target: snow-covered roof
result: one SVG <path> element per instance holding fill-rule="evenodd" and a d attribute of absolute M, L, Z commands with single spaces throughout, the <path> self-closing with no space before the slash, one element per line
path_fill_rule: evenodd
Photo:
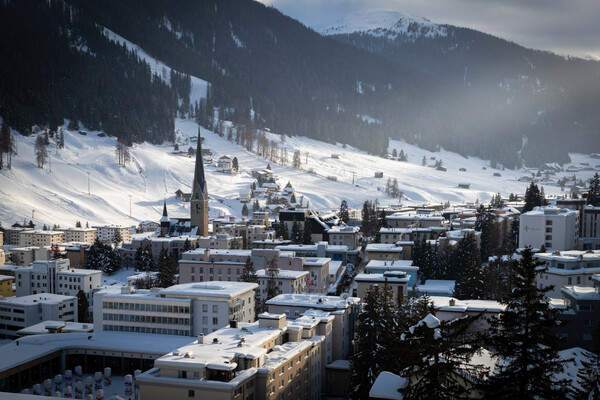
<path fill-rule="evenodd" d="M 336 360 L 331 363 L 326 365 L 326 368 L 332 369 L 336 369 L 349 371 L 350 369 L 350 360 Z"/>
<path fill-rule="evenodd" d="M 600 300 L 600 293 L 597 292 L 595 287 L 573 286 L 566 286 L 561 288 L 561 292 L 570 296 L 578 300 Z"/>
<path fill-rule="evenodd" d="M 358 282 L 377 282 L 402 283 L 406 283 L 411 279 L 405 275 L 407 274 L 399 275 L 395 275 L 389 276 L 382 274 L 370 274 L 360 273 L 355 276 L 354 280 Z M 394 274 L 400 274 L 399 272 Z"/>
<path fill-rule="evenodd" d="M 14 280 L 15 278 L 14 276 L 2 275 L 0 275 L 0 281 L 10 280 Z"/>
<path fill-rule="evenodd" d="M 354 297 L 350 297 L 345 300 L 338 296 L 326 296 L 318 294 L 281 294 L 265 302 L 268 305 L 295 306 L 327 310 L 339 310 L 346 309 L 350 303 L 358 303 L 361 299 Z"/>
<path fill-rule="evenodd" d="M 258 288 L 258 284 L 254 283 L 221 281 L 209 281 L 205 282 L 190 283 L 175 285 L 161 290 L 159 294 L 167 296 L 203 297 L 232 298 L 239 296 L 251 290 Z"/>
<path fill-rule="evenodd" d="M 338 261 L 332 260 L 329 264 L 329 274 L 332 275 L 336 275 L 341 267 L 342 265 L 342 261 Z"/>
<path fill-rule="evenodd" d="M 67 269 L 69 270 L 63 270 L 57 273 L 62 274 L 68 275 L 83 276 L 88 276 L 93 275 L 102 274 L 102 271 L 98 270 L 82 269 L 72 268 Z"/>
<path fill-rule="evenodd" d="M 441 294 L 442 293 L 451 295 L 454 292 L 455 282 L 454 280 L 428 280 L 423 284 L 419 285 L 414 289 L 421 293 L 437 293 Z"/>
<path fill-rule="evenodd" d="M 16 332 L 20 335 L 28 335 L 47 334 L 49 329 L 61 329 L 63 333 L 88 332 L 92 332 L 94 327 L 92 323 L 86 323 L 58 321 L 45 321 L 19 330 Z"/>
<path fill-rule="evenodd" d="M 312 257 L 308 257 L 306 258 L 305 259 L 305 266 L 322 266 L 330 262 L 332 260 L 329 258 L 323 258 L 325 257 L 318 258 Z"/>
<path fill-rule="evenodd" d="M 60 302 L 76 300 L 76 296 L 70 296 L 48 293 L 42 293 L 38 294 L 30 295 L 18 297 L 11 297 L 0 300 L 0 303 L 4 304 L 19 305 L 47 304 L 59 304 Z"/>
<path fill-rule="evenodd" d="M 574 262 L 583 261 L 587 262 L 600 261 L 600 250 L 589 250 L 585 251 L 575 250 L 568 250 L 564 251 L 560 251 L 541 253 L 537 253 L 533 256 L 544 261 L 550 261 L 552 260 L 564 262 Z"/>
<path fill-rule="evenodd" d="M 330 234 L 354 234 L 360 231 L 360 227 L 350 226 L 334 226 L 330 228 L 329 227 L 328 232 Z"/>
<path fill-rule="evenodd" d="M 533 217 L 538 217 L 538 216 L 542 217 L 546 216 L 559 217 L 565 217 L 573 215 L 577 215 L 578 211 L 565 208 L 560 208 L 553 206 L 543 206 L 541 207 L 534 207 L 534 209 L 528 212 L 522 214 L 522 216 Z"/>
<path fill-rule="evenodd" d="M 303 276 L 306 276 L 310 273 L 307 271 L 302 271 L 286 270 L 280 269 L 278 274 L 274 275 L 274 278 L 285 279 L 297 279 Z M 271 275 L 267 273 L 265 269 L 260 269 L 256 271 L 258 278 L 271 278 Z"/>
<path fill-rule="evenodd" d="M 369 398 L 382 399 L 399 400 L 403 399 L 403 395 L 399 390 L 407 387 L 409 383 L 407 379 L 387 371 L 383 371 L 378 375 L 369 392 Z"/>
<path fill-rule="evenodd" d="M 465 312 L 480 312 L 484 311 L 491 312 L 503 312 L 507 306 L 494 300 L 460 300 L 451 297 L 431 296 L 430 299 L 434 306 L 438 311 Z M 453 301 L 454 305 L 450 305 Z"/>
<path fill-rule="evenodd" d="M 380 271 L 384 270 L 391 271 L 405 271 L 418 270 L 420 267 L 412 265 L 413 260 L 371 260 L 365 267 L 365 271 Z"/>
<path fill-rule="evenodd" d="M 366 251 L 369 252 L 394 252 L 401 253 L 404 249 L 400 246 L 396 246 L 396 244 L 391 244 L 373 243 L 369 243 L 366 247 Z"/>

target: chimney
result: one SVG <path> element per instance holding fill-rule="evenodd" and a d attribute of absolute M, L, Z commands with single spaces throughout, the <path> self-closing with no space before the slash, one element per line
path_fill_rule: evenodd
<path fill-rule="evenodd" d="M 452 297 L 449 301 L 449 306 L 455 306 L 456 304 L 456 300 L 453 298 Z"/>
<path fill-rule="evenodd" d="M 198 336 L 197 341 L 198 344 L 205 344 L 205 335 L 202 333 L 201 332 Z"/>
<path fill-rule="evenodd" d="M 235 320 L 230 320 L 230 328 L 238 328 L 238 322 Z"/>

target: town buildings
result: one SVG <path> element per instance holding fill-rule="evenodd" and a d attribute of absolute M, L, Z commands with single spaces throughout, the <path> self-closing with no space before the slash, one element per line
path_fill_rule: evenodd
<path fill-rule="evenodd" d="M 571 250 L 577 248 L 579 233 L 579 215 L 577 211 L 549 206 L 537 207 L 533 210 L 522 214 L 520 218 L 519 235 L 519 247 L 523 248 L 527 246 L 531 246 L 538 249 L 544 247 L 548 250 L 554 251 Z"/>

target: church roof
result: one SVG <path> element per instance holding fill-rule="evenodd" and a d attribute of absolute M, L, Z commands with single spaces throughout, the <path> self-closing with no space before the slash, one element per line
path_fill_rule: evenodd
<path fill-rule="evenodd" d="M 201 139 L 199 130 L 198 136 L 195 167 L 194 178 L 192 188 L 192 199 L 207 199 L 207 190 L 205 177 L 204 172 L 203 164 Z"/>

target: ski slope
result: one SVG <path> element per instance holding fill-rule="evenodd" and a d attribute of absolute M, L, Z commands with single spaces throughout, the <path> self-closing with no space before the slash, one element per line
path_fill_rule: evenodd
<path fill-rule="evenodd" d="M 161 215 L 163 198 L 167 200 L 170 217 L 187 217 L 189 206 L 175 199 L 175 191 L 191 192 L 195 158 L 173 153 L 173 145 L 136 144 L 130 149 L 133 160 L 124 167 L 118 166 L 114 155 L 116 138 L 97 137 L 97 132 L 90 132 L 85 136 L 63 129 L 65 134 L 65 148 L 58 151 L 52 142 L 49 147 L 50 161 L 42 170 L 36 167 L 34 155 L 34 137 L 16 135 L 18 155 L 13 158 L 12 170 L 0 169 L 0 220 L 5 226 L 31 219 L 37 224 L 73 226 L 77 220 L 94 224 L 105 223 L 135 225 L 144 220 L 158 221 Z M 266 134 L 288 149 L 290 163 L 294 151 L 300 150 L 303 170 L 270 163 L 282 187 L 290 180 L 299 199 L 302 195 L 314 210 L 337 209 L 342 200 L 347 200 L 350 206 L 360 208 L 365 200 L 378 200 L 380 204 L 397 204 L 398 200 L 386 196 L 384 189 L 388 177 L 396 178 L 404 195 L 402 204 L 415 205 L 432 202 L 462 203 L 489 200 L 494 193 L 523 193 L 529 183 L 516 181 L 521 176 L 531 174 L 527 171 L 494 170 L 489 167 L 489 162 L 444 151 L 432 153 L 401 142 L 391 141 L 390 151 L 395 148 L 408 154 L 408 163 L 369 155 L 357 149 L 324 143 L 303 137 L 285 137 L 283 144 L 278 134 Z M 236 176 L 217 172 L 214 165 L 206 164 L 205 169 L 210 199 L 210 218 L 227 215 L 241 215 L 242 204 L 238 200 L 240 192 L 252 184 L 251 169 L 265 167 L 270 162 L 205 129 L 200 129 L 205 141 L 204 148 L 212 149 L 215 162 L 222 155 L 237 156 L 241 171 Z M 197 146 L 192 139 L 197 135 L 198 127 L 192 120 L 176 120 L 177 140 L 181 150 Z M 420 164 L 424 155 L 431 166 L 433 157 L 443 160 L 447 173 Z M 600 161 L 573 154 L 575 163 Z M 561 194 L 559 187 L 545 186 L 546 194 Z M 594 172 L 577 173 L 577 178 L 588 179 Z M 471 183 L 471 189 L 459 189 L 457 183 Z M 374 178 L 375 171 L 383 172 L 383 178 Z M 336 176 L 338 181 L 329 180 L 327 176 Z M 493 177 L 494 172 L 500 172 L 502 177 Z M 339 159 L 332 158 L 331 154 L 339 154 Z M 467 168 L 465 173 L 458 168 Z"/>

